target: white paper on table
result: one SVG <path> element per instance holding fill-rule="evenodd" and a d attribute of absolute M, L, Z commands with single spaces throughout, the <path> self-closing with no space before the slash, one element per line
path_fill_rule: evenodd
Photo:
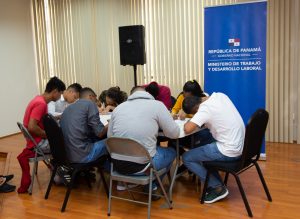
<path fill-rule="evenodd" d="M 111 118 L 111 115 L 100 115 L 100 120 L 104 126 L 106 126 Z"/>
<path fill-rule="evenodd" d="M 186 118 L 185 120 L 175 120 L 175 123 L 178 125 L 180 129 L 180 133 L 179 138 L 181 138 L 187 135 L 185 134 L 184 129 L 184 125 L 189 119 Z"/>

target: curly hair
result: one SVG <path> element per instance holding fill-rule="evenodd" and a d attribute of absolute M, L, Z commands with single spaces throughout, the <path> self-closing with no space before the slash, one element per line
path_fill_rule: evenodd
<path fill-rule="evenodd" d="M 123 91 L 121 91 L 119 87 L 115 86 L 117 87 L 112 87 L 107 90 L 106 95 L 107 97 L 111 99 L 118 105 L 122 103 L 127 100 L 127 93 Z"/>

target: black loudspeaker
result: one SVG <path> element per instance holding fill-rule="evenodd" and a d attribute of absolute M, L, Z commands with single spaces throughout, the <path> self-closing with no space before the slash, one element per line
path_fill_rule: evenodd
<path fill-rule="evenodd" d="M 120 59 L 121 65 L 142 65 L 146 63 L 145 42 L 145 29 L 143 25 L 135 25 L 131 26 L 125 26 L 119 27 L 119 33 L 120 55 Z"/>

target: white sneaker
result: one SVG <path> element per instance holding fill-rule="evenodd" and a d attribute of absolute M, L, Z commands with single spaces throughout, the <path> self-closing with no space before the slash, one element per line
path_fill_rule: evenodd
<path fill-rule="evenodd" d="M 117 187 L 117 191 L 123 191 L 127 190 L 127 189 L 124 183 L 120 182 L 118 182 Z M 137 184 L 127 184 L 127 186 L 129 189 L 134 188 L 138 186 Z"/>

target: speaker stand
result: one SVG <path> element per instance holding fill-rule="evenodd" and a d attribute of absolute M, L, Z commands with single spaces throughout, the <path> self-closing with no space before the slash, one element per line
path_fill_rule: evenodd
<path fill-rule="evenodd" d="M 137 65 L 135 65 L 137 64 L 133 65 L 134 73 L 134 86 L 137 86 Z"/>

